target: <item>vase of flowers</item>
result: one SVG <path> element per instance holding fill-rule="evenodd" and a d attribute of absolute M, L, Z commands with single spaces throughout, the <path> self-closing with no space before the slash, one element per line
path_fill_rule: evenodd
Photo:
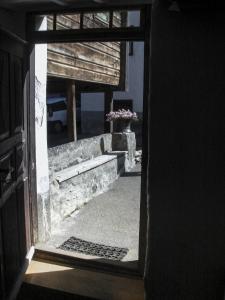
<path fill-rule="evenodd" d="M 117 111 L 112 111 L 108 114 L 106 114 L 107 119 L 106 120 L 110 122 L 113 121 L 113 122 L 117 122 L 120 126 L 119 126 L 122 132 L 127 133 L 133 132 L 131 130 L 131 122 L 133 121 L 137 121 L 138 119 L 136 112 L 132 112 L 129 110 L 122 109 Z"/>

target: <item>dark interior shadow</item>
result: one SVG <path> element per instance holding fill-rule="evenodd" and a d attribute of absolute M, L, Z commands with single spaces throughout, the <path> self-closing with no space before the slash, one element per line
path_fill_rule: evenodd
<path fill-rule="evenodd" d="M 126 172 L 123 174 L 121 174 L 121 177 L 136 177 L 141 176 L 141 172 Z"/>
<path fill-rule="evenodd" d="M 103 155 L 105 153 L 105 149 L 104 140 L 102 137 L 100 140 L 100 148 Z"/>
<path fill-rule="evenodd" d="M 16 299 L 19 300 L 31 300 L 29 299 L 38 300 L 90 300 L 98 300 L 95 298 L 86 296 L 78 295 L 59 290 L 46 287 L 39 285 L 31 284 L 24 282 L 23 282 L 18 295 Z M 51 280 L 57 280 L 58 276 L 58 272 L 50 272 L 49 271 L 48 276 L 54 278 Z M 35 274 L 35 279 L 40 280 L 45 280 L 46 278 L 43 274 L 39 275 Z M 67 276 L 70 274 L 66 274 L 65 270 L 63 275 L 62 273 L 62 276 Z M 30 277 L 31 276 L 28 276 L 28 281 Z"/>

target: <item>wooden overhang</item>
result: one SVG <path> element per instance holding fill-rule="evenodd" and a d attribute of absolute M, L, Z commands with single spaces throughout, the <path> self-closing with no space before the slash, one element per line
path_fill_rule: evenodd
<path fill-rule="evenodd" d="M 50 76 L 71 79 L 76 81 L 107 85 L 114 87 L 118 87 L 118 91 L 124 89 L 125 79 L 126 51 L 126 43 L 121 41 L 121 33 L 128 37 L 132 35 L 132 40 L 137 35 L 133 34 L 139 32 L 139 38 L 143 36 L 140 33 L 144 28 L 143 8 L 139 8 L 140 16 L 140 26 L 134 27 L 128 27 L 125 25 L 127 21 L 128 9 L 125 9 L 119 13 L 113 10 L 99 11 L 85 11 L 57 13 L 41 14 L 34 15 L 29 27 L 32 28 L 28 33 L 28 37 L 39 42 L 40 37 L 43 44 L 43 38 L 53 36 L 52 43 L 48 43 L 48 75 Z M 47 29 L 44 31 L 38 31 L 35 21 L 40 17 L 47 17 Z M 105 34 L 114 34 L 118 32 L 118 42 L 114 38 L 104 42 Z M 73 34 L 75 43 L 68 43 L 66 37 L 69 33 L 71 41 L 71 33 Z M 98 39 L 96 43 L 96 35 L 101 34 L 103 39 Z M 64 42 L 60 39 L 65 39 Z"/>
<path fill-rule="evenodd" d="M 97 42 L 93 43 L 64 43 L 48 44 L 48 75 L 58 77 L 82 81 L 114 85 L 119 85 L 120 79 L 120 60 L 125 59 L 125 55 L 121 56 L 121 48 L 120 43 L 112 42 L 114 43 L 104 43 Z"/>
<path fill-rule="evenodd" d="M 123 45 L 119 42 L 85 42 L 83 43 L 56 43 L 48 44 L 48 75 L 51 76 L 94 83 L 100 83 L 114 86 L 118 86 L 122 81 L 121 74 L 123 77 L 125 73 L 122 69 L 126 58 Z M 54 16 L 47 16 L 47 27 L 52 28 L 55 26 L 57 30 L 69 30 L 75 28 L 80 28 L 81 24 L 81 14 L 62 14 L 57 16 L 57 19 L 54 26 Z M 82 26 L 94 28 L 103 28 L 107 27 L 107 16 L 109 20 L 109 15 L 103 12 L 98 14 L 91 14 L 93 13 L 86 14 L 82 21 Z M 119 24 L 121 20 L 113 18 Z"/>

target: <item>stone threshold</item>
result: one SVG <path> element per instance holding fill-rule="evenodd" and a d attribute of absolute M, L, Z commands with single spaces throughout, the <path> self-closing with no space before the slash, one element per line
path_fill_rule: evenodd
<path fill-rule="evenodd" d="M 144 300 L 144 284 L 143 279 L 131 278 L 125 276 L 109 274 L 100 271 L 100 272 L 54 264 L 35 260 L 32 261 L 24 277 L 24 283 L 67 293 L 74 295 L 78 295 L 101 300 Z"/>
<path fill-rule="evenodd" d="M 78 164 L 64 169 L 55 173 L 55 178 L 58 183 L 62 183 L 63 182 L 79 175 L 93 169 L 98 167 L 108 162 L 118 158 L 119 157 L 124 155 L 124 153 L 120 152 L 116 152 L 116 154 L 115 155 L 112 151 L 110 154 L 102 155 L 94 158 L 87 161 L 82 162 Z"/>

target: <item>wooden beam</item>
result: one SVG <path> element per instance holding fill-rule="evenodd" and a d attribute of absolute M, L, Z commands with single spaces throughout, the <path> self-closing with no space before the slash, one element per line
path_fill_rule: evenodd
<path fill-rule="evenodd" d="M 39 15 L 50 15 L 54 13 L 59 14 L 77 14 L 81 13 L 100 12 L 121 11 L 127 10 L 132 11 L 143 10 L 141 11 L 145 12 L 146 6 L 150 6 L 152 4 L 147 4 L 147 5 L 143 3 L 139 4 L 132 3 L 126 4 L 120 4 L 118 3 L 113 5 L 107 4 L 94 4 L 94 2 L 91 6 L 87 5 L 83 6 L 84 5 L 78 5 L 77 2 L 73 8 L 70 4 L 69 8 L 63 8 L 61 7 L 57 9 L 56 7 L 46 6 L 46 8 L 41 10 L 40 9 L 40 4 L 38 7 L 39 9 L 33 9 L 29 11 L 28 12 L 28 18 L 32 18 L 38 14 Z"/>
<path fill-rule="evenodd" d="M 76 117 L 76 107 L 75 88 L 75 82 L 71 80 L 68 80 L 67 87 L 67 118 L 68 136 L 70 141 L 76 141 L 77 139 Z"/>
<path fill-rule="evenodd" d="M 107 122 L 106 119 L 106 114 L 107 114 L 111 111 L 113 110 L 113 92 L 111 90 L 107 90 L 105 93 L 104 110 L 105 121 L 104 126 L 104 132 L 106 133 L 110 132 L 111 134 L 113 131 L 113 122 Z"/>
<path fill-rule="evenodd" d="M 108 42 L 117 41 L 115 42 L 122 41 L 145 41 L 145 31 L 143 28 L 129 27 L 127 28 L 117 28 L 109 29 L 105 28 L 91 29 L 87 29 L 79 30 L 79 29 L 51 31 L 31 31 L 27 33 L 27 38 L 30 43 L 63 43 L 72 42 L 76 43 L 80 42 Z"/>

